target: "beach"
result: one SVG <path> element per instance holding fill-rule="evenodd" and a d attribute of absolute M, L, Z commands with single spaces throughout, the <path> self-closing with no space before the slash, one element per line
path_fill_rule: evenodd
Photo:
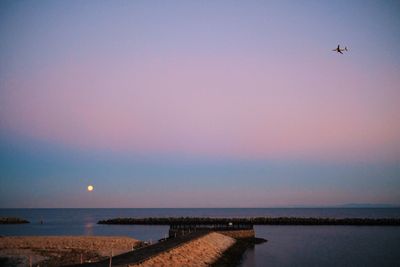
<path fill-rule="evenodd" d="M 130 251 L 143 243 L 133 238 L 124 237 L 88 236 L 14 236 L 12 237 L 0 237 L 0 266 L 29 266 L 29 261 L 33 264 L 40 264 L 40 266 L 56 266 L 81 263 L 82 262 L 91 262 L 101 260 L 107 258 L 112 253 L 116 255 Z"/>

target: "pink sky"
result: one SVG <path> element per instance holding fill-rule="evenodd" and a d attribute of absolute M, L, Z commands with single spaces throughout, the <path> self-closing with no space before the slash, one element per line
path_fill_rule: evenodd
<path fill-rule="evenodd" d="M 175 206 L 182 202 L 195 206 L 207 205 L 202 199 L 213 201 L 214 205 L 259 206 L 354 202 L 379 202 L 400 203 L 400 180 L 398 167 L 400 160 L 400 29 L 399 5 L 395 2 L 357 1 L 303 1 L 255 1 L 243 2 L 225 1 L 111 2 L 49 1 L 6 1 L 0 4 L 0 159 L 5 167 L 0 173 L 0 201 L 5 206 L 49 205 L 72 206 L 87 196 L 76 194 L 90 182 L 95 184 L 96 192 L 112 187 L 119 197 L 109 205 L 126 206 L 133 202 L 141 206 Z M 100 208 L 107 200 L 98 196 L 88 202 Z M 158 192 L 159 197 L 148 204 L 144 192 Z M 331 51 L 339 44 L 350 48 L 344 55 Z M 240 191 L 243 202 L 229 198 Z M 252 187 L 245 188 L 244 180 L 248 180 Z"/>
<path fill-rule="evenodd" d="M 191 57 L 132 60 L 126 59 L 122 62 L 107 58 L 95 59 L 87 58 L 72 62 L 58 63 L 56 68 L 45 68 L 33 71 L 29 75 L 8 80 L 9 89 L 3 92 L 3 124 L 14 131 L 42 139 L 48 139 L 81 147 L 130 151 L 176 152 L 189 154 L 237 156 L 242 157 L 277 157 L 356 158 L 388 160 L 398 157 L 400 133 L 399 120 L 400 109 L 397 103 L 400 94 L 398 88 L 400 78 L 387 65 L 370 75 L 372 70 L 365 67 L 357 68 L 353 63 L 355 55 L 340 58 L 333 53 L 318 58 L 311 64 L 306 62 L 290 64 L 288 58 L 283 58 L 288 62 L 270 63 L 267 56 L 263 58 L 225 57 Z"/>

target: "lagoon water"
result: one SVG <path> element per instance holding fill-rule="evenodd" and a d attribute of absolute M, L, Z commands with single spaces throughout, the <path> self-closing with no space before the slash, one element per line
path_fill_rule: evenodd
<path fill-rule="evenodd" d="M 378 226 L 255 226 L 256 236 L 268 239 L 267 243 L 260 244 L 245 252 L 241 265 L 245 267 L 256 266 L 400 266 L 400 227 Z M 168 226 L 127 225 L 100 225 L 96 224 L 98 220 L 120 217 L 167 217 L 172 216 L 229 217 L 268 216 L 320 217 L 343 218 L 349 217 L 356 218 L 400 218 L 400 208 L 255 208 L 253 209 L 0 209 L 0 216 L 20 217 L 29 220 L 31 224 L 17 225 L 0 225 L 0 235 L 99 235 L 128 236 L 143 240 L 157 240 L 165 236 L 168 232 Z"/>

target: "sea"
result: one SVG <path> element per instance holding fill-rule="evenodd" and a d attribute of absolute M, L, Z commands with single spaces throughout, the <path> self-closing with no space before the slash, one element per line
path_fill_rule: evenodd
<path fill-rule="evenodd" d="M 0 236 L 58 235 L 129 236 L 140 240 L 155 242 L 168 234 L 169 226 L 129 225 L 100 225 L 96 223 L 100 220 L 121 217 L 178 217 L 182 216 L 199 217 L 255 217 L 259 216 L 286 217 L 361 218 L 400 218 L 400 208 L 230 208 L 210 209 L 206 208 L 152 209 L 118 209 L 0 209 L 0 217 L 19 217 L 29 220 L 31 224 L 15 225 L 0 225 Z M 245 267 L 256 266 L 358 266 L 400 266 L 400 226 L 266 226 L 255 226 L 256 236 L 269 241 L 249 248 L 243 255 L 239 266 Z"/>

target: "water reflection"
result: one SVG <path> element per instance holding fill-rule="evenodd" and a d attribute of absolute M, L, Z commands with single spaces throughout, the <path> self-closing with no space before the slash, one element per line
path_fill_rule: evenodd
<path fill-rule="evenodd" d="M 246 262 L 247 265 L 250 266 L 255 266 L 255 247 L 253 246 L 248 248 L 243 255 L 241 263 Z"/>
<path fill-rule="evenodd" d="M 93 231 L 94 223 L 88 222 L 86 223 L 85 224 L 84 231 L 84 235 L 91 236 L 93 235 Z"/>
<path fill-rule="evenodd" d="M 88 213 L 85 217 L 84 215 L 84 232 L 83 234 L 88 236 L 92 236 L 93 234 L 93 229 L 95 225 L 95 218 L 93 217 L 89 214 Z"/>

